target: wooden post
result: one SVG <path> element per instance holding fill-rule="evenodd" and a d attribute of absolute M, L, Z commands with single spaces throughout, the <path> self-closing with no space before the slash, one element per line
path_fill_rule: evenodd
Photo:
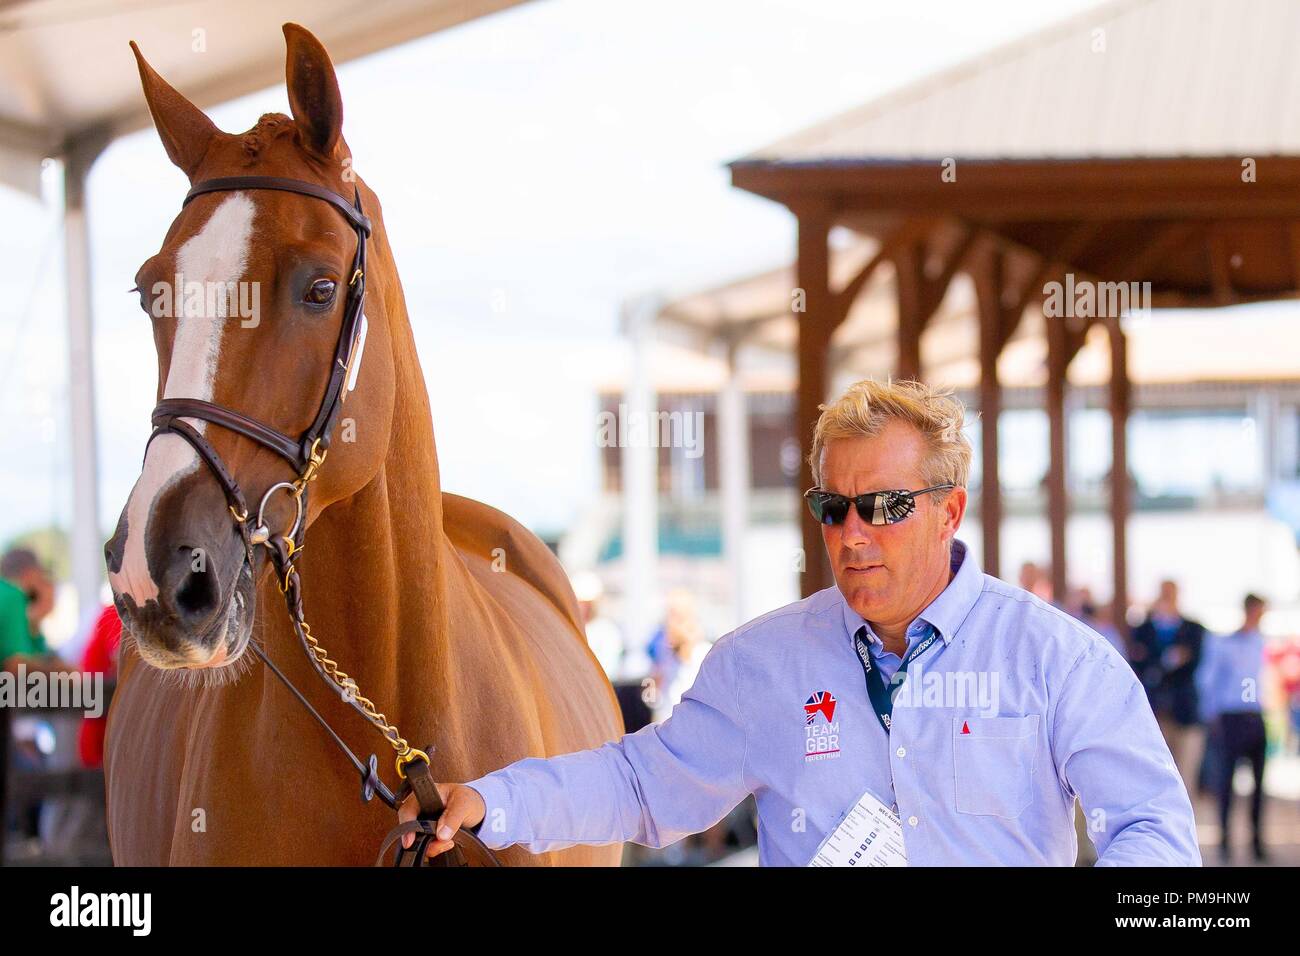
<path fill-rule="evenodd" d="M 921 375 L 921 334 L 926 320 L 925 307 L 924 247 L 918 240 L 900 243 L 893 256 L 896 273 L 898 304 L 897 356 L 896 375 L 899 380 L 919 380 Z"/>
<path fill-rule="evenodd" d="M 728 627 L 738 627 L 747 620 L 744 597 L 745 586 L 745 539 L 749 522 L 751 459 L 749 444 L 749 420 L 746 396 L 739 358 L 740 338 L 736 335 L 724 343 L 727 378 L 719 392 L 717 415 L 719 442 L 719 488 L 723 552 L 729 581 L 732 615 Z"/>
<path fill-rule="evenodd" d="M 828 241 L 831 218 L 829 207 L 819 205 L 797 210 L 798 226 L 796 277 L 804 311 L 798 312 L 799 300 L 792 302 L 797 323 L 798 377 L 795 417 L 795 433 L 800 447 L 799 494 L 814 485 L 809 459 L 813 431 L 828 389 L 827 359 L 831 333 L 835 326 L 835 305 L 830 287 Z M 804 572 L 800 580 L 800 594 L 805 597 L 834 583 L 819 526 L 807 513 L 801 498 L 798 505 L 802 542 Z"/>
<path fill-rule="evenodd" d="M 997 361 L 1002 350 L 1003 306 L 1002 254 L 995 249 L 989 249 L 974 266 L 973 273 L 977 294 L 979 313 L 981 375 L 979 389 L 979 405 L 981 416 L 982 477 L 981 482 L 981 519 L 983 542 L 983 570 L 994 577 L 1000 576 L 1000 529 L 1002 514 L 1002 499 L 1000 487 L 998 426 L 1001 404 L 1001 389 L 997 374 Z"/>
<path fill-rule="evenodd" d="M 1054 603 L 1059 603 L 1064 600 L 1067 579 L 1066 558 L 1066 524 L 1068 515 L 1065 398 L 1068 363 L 1066 318 L 1047 316 L 1045 320 L 1048 342 L 1048 371 L 1046 391 L 1046 407 L 1049 420 L 1050 461 L 1047 479 L 1048 491 L 1048 512 L 1051 541 L 1050 571 Z"/>
<path fill-rule="evenodd" d="M 1113 592 L 1114 626 L 1128 646 L 1130 639 L 1126 614 L 1128 605 L 1126 539 L 1127 522 L 1131 507 L 1127 460 L 1127 425 L 1131 407 L 1131 393 L 1127 367 L 1127 341 L 1118 317 L 1111 317 L 1106 320 L 1111 356 L 1111 376 L 1109 386 L 1110 413 L 1112 422 L 1111 506 L 1113 529 Z"/>

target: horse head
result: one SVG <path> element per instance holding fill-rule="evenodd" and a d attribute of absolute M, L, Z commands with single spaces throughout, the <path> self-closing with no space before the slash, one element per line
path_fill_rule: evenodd
<path fill-rule="evenodd" d="M 337 206 L 298 192 L 261 188 L 229 188 L 195 195 L 182 208 L 156 252 L 135 275 L 142 307 L 153 325 L 160 401 L 184 399 L 221 406 L 291 437 L 310 432 L 335 365 L 361 234 Z M 264 549 L 251 547 L 214 464 L 201 458 L 194 441 L 164 427 L 153 433 L 141 471 L 105 553 L 115 604 L 144 661 L 162 669 L 227 667 L 240 659 L 251 640 L 259 584 L 273 576 Z M 285 24 L 287 89 L 292 115 L 266 114 L 246 134 L 227 134 L 152 69 L 133 43 L 144 94 L 167 156 L 197 185 L 229 177 L 275 177 L 323 188 L 352 203 L 355 196 L 380 235 L 379 201 L 352 171 L 351 154 L 342 135 L 342 102 L 333 66 L 320 41 L 299 25 Z M 382 469 L 394 416 L 395 378 L 392 339 L 384 301 L 397 281 L 382 240 L 370 243 L 365 278 L 364 372 L 354 371 L 328 453 L 329 463 L 314 477 L 298 536 L 327 506 L 353 496 Z M 254 510 L 266 498 L 266 526 L 287 530 L 296 524 L 296 498 L 290 493 L 268 494 L 274 486 L 302 478 L 285 456 L 231 428 L 181 412 L 174 416 L 206 442 Z"/>

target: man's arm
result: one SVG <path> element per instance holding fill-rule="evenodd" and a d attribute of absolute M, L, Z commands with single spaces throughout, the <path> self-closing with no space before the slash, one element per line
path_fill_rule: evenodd
<path fill-rule="evenodd" d="M 449 837 L 461 824 L 474 824 L 482 811 L 478 836 L 493 850 L 519 843 L 535 853 L 581 844 L 603 844 L 630 841 L 659 848 L 715 824 L 748 794 L 743 775 L 746 741 L 738 700 L 734 639 L 729 635 L 716 643 L 703 662 L 698 677 L 667 720 L 595 749 L 548 758 L 526 758 L 460 787 L 446 788 L 447 810 L 440 823 L 435 853 L 450 847 Z M 404 808 L 403 819 L 415 817 L 409 804 Z"/>
<path fill-rule="evenodd" d="M 1188 795 L 1141 686 L 1133 672 L 1104 639 L 1091 640 L 1056 692 L 1050 744 L 1059 777 L 1082 804 L 1090 835 L 1098 852 L 1098 865 L 1199 866 L 1201 862 L 1194 817 Z"/>

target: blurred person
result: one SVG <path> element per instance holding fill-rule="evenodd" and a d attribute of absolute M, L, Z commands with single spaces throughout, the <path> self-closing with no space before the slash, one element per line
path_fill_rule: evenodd
<path fill-rule="evenodd" d="M 65 670 L 66 666 L 49 648 L 40 630 L 41 623 L 54 607 L 54 589 L 51 577 L 33 551 L 16 546 L 0 556 L 0 670 L 12 673 Z M 56 728 L 51 721 L 30 716 L 22 716 L 12 721 L 9 730 L 12 746 L 10 765 L 17 773 L 47 770 L 51 762 L 39 743 L 43 736 L 54 735 Z M 50 801 L 42 801 L 32 807 L 27 819 L 0 820 L 0 825 L 17 827 L 24 838 L 31 839 L 44 828 L 40 821 L 48 810 Z"/>
<path fill-rule="evenodd" d="M 29 670 L 46 670 L 62 668 L 62 663 L 49 649 L 40 629 L 41 623 L 54 607 L 54 589 L 51 577 L 32 551 L 25 548 L 13 548 L 0 557 L 0 669 L 14 671 L 21 662 Z"/>
<path fill-rule="evenodd" d="M 1277 680 L 1279 694 L 1285 713 L 1286 738 L 1283 749 L 1287 753 L 1300 755 L 1300 638 L 1293 636 L 1266 648 L 1266 655 Z"/>
<path fill-rule="evenodd" d="M 494 849 L 518 844 L 536 852 L 582 843 L 632 842 L 662 847 L 713 825 L 752 793 L 760 815 L 760 863 L 767 865 L 805 865 L 858 801 L 878 800 L 877 819 L 894 831 L 910 865 L 1072 865 L 1076 860 L 1075 800 L 1101 825 L 1088 831 L 1102 865 L 1201 864 L 1191 803 L 1136 676 L 1103 637 L 1036 596 L 983 573 L 956 534 L 966 511 L 971 446 L 962 431 L 966 409 L 947 392 L 916 383 L 866 380 L 821 409 L 809 459 L 817 485 L 804 496 L 823 536 L 836 584 L 739 627 L 713 644 L 695 681 L 667 720 L 591 750 L 545 758 L 527 758 L 465 784 L 438 783 L 445 806 L 428 853 L 446 852 L 458 827 L 469 827 Z M 996 701 L 935 706 L 911 685 L 967 674 L 997 675 Z M 401 806 L 401 819 L 415 819 L 419 806 L 411 799 Z"/>
<path fill-rule="evenodd" d="M 1020 588 L 1034 594 L 1042 600 L 1049 604 L 1053 603 L 1053 594 L 1050 571 L 1030 560 L 1022 564 L 1019 575 Z"/>
<path fill-rule="evenodd" d="M 1205 630 L 1199 622 L 1184 617 L 1179 608 L 1179 591 L 1177 582 L 1167 579 L 1160 583 L 1158 596 L 1144 620 L 1133 631 L 1133 665 L 1141 679 L 1171 752 L 1190 792 L 1196 787 L 1194 777 L 1200 765 L 1205 742 L 1200 719 L 1195 675 L 1200 661 Z"/>
<path fill-rule="evenodd" d="M 674 588 L 666 595 L 664 620 L 651 639 L 648 652 L 651 663 L 650 675 L 654 683 L 655 691 L 653 710 L 662 718 L 668 688 L 677 681 L 678 673 L 686 663 L 679 653 L 678 648 L 684 649 L 688 654 L 701 638 L 702 630 L 693 593 L 683 588 Z"/>
<path fill-rule="evenodd" d="M 573 577 L 573 587 L 579 606 L 589 647 L 611 681 L 619 678 L 625 651 L 622 631 L 615 622 L 601 614 L 599 608 L 604 589 L 601 579 L 593 572 L 581 572 Z"/>
<path fill-rule="evenodd" d="M 1085 586 L 1073 590 L 1067 598 L 1064 609 L 1099 633 L 1127 660 L 1129 655 L 1127 644 L 1114 622 L 1113 611 L 1113 604 L 1097 605 L 1089 588 Z"/>
<path fill-rule="evenodd" d="M 1236 766 L 1243 760 L 1249 761 L 1254 782 L 1250 807 L 1253 838 L 1252 847 L 1256 861 L 1265 861 L 1266 854 L 1262 833 L 1263 778 L 1265 770 L 1267 737 L 1259 698 L 1266 643 L 1259 627 L 1266 609 L 1266 601 L 1254 594 L 1248 594 L 1243 601 L 1244 620 L 1241 628 L 1229 635 L 1212 635 L 1206 640 L 1197 676 L 1201 691 L 1201 710 L 1215 740 L 1214 783 L 1218 799 L 1221 830 L 1221 856 L 1226 863 L 1230 858 L 1230 814 Z"/>
<path fill-rule="evenodd" d="M 26 596 L 29 631 L 34 635 L 40 635 L 41 623 L 53 610 L 55 601 L 54 583 L 49 573 L 33 551 L 27 548 L 17 547 L 9 550 L 0 559 L 0 576 L 22 590 Z"/>
<path fill-rule="evenodd" d="M 122 624 L 115 607 L 110 604 L 103 608 L 95 620 L 90 639 L 85 649 L 82 664 L 82 672 L 90 674 L 102 673 L 106 682 L 116 681 L 118 654 L 122 632 Z M 100 767 L 103 762 L 103 748 L 107 719 L 105 714 L 98 716 L 87 716 L 83 718 L 78 735 L 78 751 L 81 764 L 86 767 Z"/>
<path fill-rule="evenodd" d="M 0 670 L 13 670 L 20 661 L 26 658 L 46 652 L 43 641 L 31 633 L 28 614 L 28 599 L 22 590 L 8 581 L 0 579 Z"/>
<path fill-rule="evenodd" d="M 697 617 L 693 596 L 681 591 L 671 603 L 675 608 L 675 613 L 670 614 L 664 628 L 666 652 L 658 665 L 656 676 L 657 695 L 654 712 L 656 721 L 665 719 L 695 681 L 703 661 L 711 645 L 704 639 L 702 627 Z"/>

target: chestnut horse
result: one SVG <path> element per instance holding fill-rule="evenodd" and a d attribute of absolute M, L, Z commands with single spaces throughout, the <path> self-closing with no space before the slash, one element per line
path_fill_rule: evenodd
<path fill-rule="evenodd" d="M 467 780 L 526 756 L 550 755 L 598 746 L 623 730 L 614 695 L 583 635 L 577 604 L 562 568 L 543 543 L 506 515 L 476 501 L 441 492 L 430 410 L 401 287 L 376 196 L 355 174 L 342 132 L 341 99 L 332 64 L 322 45 L 306 29 L 287 23 L 287 84 L 292 117 L 268 113 L 245 135 L 228 135 L 158 76 L 135 49 L 145 97 L 168 156 L 195 183 L 233 176 L 284 176 L 359 201 L 372 223 L 365 272 L 367 334 L 362 363 L 308 500 L 306 546 L 298 562 L 306 615 L 318 640 L 413 746 L 429 744 L 433 780 Z M 387 743 L 341 696 L 322 683 L 295 635 L 272 566 L 260 549 L 252 560 L 213 472 L 177 433 L 158 433 L 148 445 L 143 468 L 106 550 L 109 579 L 127 631 L 106 739 L 107 804 L 112 852 L 117 864 L 368 864 L 397 817 L 380 802 L 362 803 L 360 781 L 324 730 L 249 650 L 251 641 L 297 686 L 354 752 L 381 756 L 381 775 L 398 782 Z M 198 194 L 180 210 L 161 246 L 136 275 L 158 350 L 159 399 L 195 399 L 226 406 L 294 436 L 311 426 L 334 358 L 358 235 L 337 208 L 301 193 L 248 189 Z M 274 484 L 295 478 L 283 459 L 244 435 L 196 418 L 186 422 L 209 443 L 254 505 Z M 607 845 L 534 856 L 516 848 L 500 854 L 504 864 L 617 864 L 621 847 Z M 221 296 L 206 296 L 194 310 L 179 308 L 195 282 L 239 293 L 258 307 L 232 316 Z M 267 524 L 292 525 L 292 498 L 274 497 Z M 158 307 L 173 282 L 173 308 Z"/>

